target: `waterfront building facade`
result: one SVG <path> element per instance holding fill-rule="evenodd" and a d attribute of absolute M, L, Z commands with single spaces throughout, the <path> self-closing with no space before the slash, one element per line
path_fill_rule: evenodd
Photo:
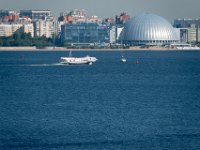
<path fill-rule="evenodd" d="M 174 27 L 175 27 L 180 30 L 180 36 L 181 42 L 190 43 L 195 43 L 200 42 L 200 19 L 175 19 L 174 22 Z"/>
<path fill-rule="evenodd" d="M 98 43 L 109 43 L 109 27 L 105 25 L 101 24 L 93 23 L 78 23 L 74 24 L 65 24 L 61 26 L 61 43 Z"/>

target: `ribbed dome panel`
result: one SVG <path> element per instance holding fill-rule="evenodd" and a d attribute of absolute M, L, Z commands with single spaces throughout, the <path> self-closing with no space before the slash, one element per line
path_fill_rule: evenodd
<path fill-rule="evenodd" d="M 177 41 L 179 40 L 178 36 L 176 32 L 172 26 L 168 21 L 161 17 L 153 14 L 144 13 L 146 14 L 142 14 L 131 19 L 125 24 L 123 31 L 123 35 L 122 39 L 125 41 L 147 41 L 145 42 L 154 41 L 163 41 L 172 42 Z"/>

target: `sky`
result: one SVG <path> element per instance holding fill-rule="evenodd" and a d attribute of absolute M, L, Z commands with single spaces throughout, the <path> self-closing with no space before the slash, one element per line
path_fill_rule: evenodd
<path fill-rule="evenodd" d="M 11 10 L 34 9 L 47 9 L 52 11 L 55 16 L 59 16 L 60 12 L 64 11 L 68 11 L 76 8 L 81 9 L 85 9 L 88 16 L 92 16 L 96 15 L 96 16 L 105 18 L 106 17 L 113 17 L 120 14 L 121 12 L 125 12 L 131 17 L 138 15 L 145 12 L 148 13 L 153 13 L 161 16 L 168 20 L 169 22 L 173 22 L 174 19 L 179 18 L 200 18 L 200 0 L 0 0 L 0 9 L 7 10 Z"/>

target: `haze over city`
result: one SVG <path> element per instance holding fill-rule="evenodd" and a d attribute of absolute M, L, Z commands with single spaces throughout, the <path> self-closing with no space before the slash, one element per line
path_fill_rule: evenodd
<path fill-rule="evenodd" d="M 193 1 L 185 0 L 166 0 L 168 1 L 162 0 L 128 0 L 124 1 L 120 0 L 103 0 L 99 1 L 91 0 L 87 1 L 79 0 L 27 0 L 20 0 L 19 2 L 11 0 L 0 0 L 1 4 L 0 9 L 22 10 L 20 9 L 48 9 L 52 11 L 55 16 L 59 16 L 59 13 L 63 11 L 67 11 L 75 8 L 84 9 L 87 11 L 87 16 L 96 15 L 100 17 L 112 17 L 116 15 L 120 12 L 125 12 L 131 16 L 137 15 L 144 12 L 148 12 L 157 14 L 167 19 L 168 21 L 173 22 L 173 19 L 178 18 L 198 18 L 200 17 L 200 13 L 199 9 L 200 1 L 198 0 L 191 0 Z"/>

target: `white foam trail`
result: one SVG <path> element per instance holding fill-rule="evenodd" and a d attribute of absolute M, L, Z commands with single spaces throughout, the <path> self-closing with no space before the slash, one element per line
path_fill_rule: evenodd
<path fill-rule="evenodd" d="M 41 66 L 43 67 L 48 66 L 46 67 L 51 66 L 61 66 L 65 64 L 58 63 L 54 63 L 52 64 L 32 64 L 27 66 Z"/>

